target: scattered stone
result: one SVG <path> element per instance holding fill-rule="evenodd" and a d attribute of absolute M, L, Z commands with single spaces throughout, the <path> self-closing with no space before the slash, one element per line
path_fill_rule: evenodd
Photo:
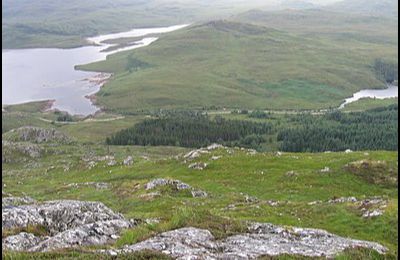
<path fill-rule="evenodd" d="M 332 204 L 337 203 L 342 203 L 353 202 L 357 202 L 358 200 L 354 197 L 339 197 L 341 198 L 336 198 L 328 200 L 328 203 Z"/>
<path fill-rule="evenodd" d="M 160 219 L 156 218 L 150 218 L 146 219 L 143 221 L 147 224 L 156 224 L 160 223 Z"/>
<path fill-rule="evenodd" d="M 113 166 L 117 164 L 118 163 L 114 160 L 109 160 L 111 161 L 108 161 L 107 165 L 109 166 Z"/>
<path fill-rule="evenodd" d="M 362 217 L 367 218 L 369 218 L 383 215 L 383 211 L 378 209 L 371 211 L 367 211 L 364 213 L 363 213 Z"/>
<path fill-rule="evenodd" d="M 87 182 L 83 183 L 73 183 L 66 185 L 66 187 L 79 188 L 82 186 L 92 186 L 99 190 L 108 189 L 110 185 L 108 183 L 100 182 Z"/>
<path fill-rule="evenodd" d="M 102 250 L 99 252 L 115 255 L 135 252 L 143 250 L 152 250 L 162 252 L 176 259 L 254 259 L 263 256 L 274 256 L 282 254 L 293 254 L 311 257 L 333 257 L 347 248 L 361 247 L 376 250 L 379 254 L 384 254 L 388 249 L 377 243 L 365 241 L 349 239 L 334 235 L 324 230 L 301 228 L 287 228 L 266 223 L 254 223 L 249 226 L 247 233 L 230 236 L 221 240 L 216 240 L 214 236 L 208 230 L 190 227 L 182 228 L 162 233 L 150 239 L 131 245 L 127 245 L 120 249 Z"/>
<path fill-rule="evenodd" d="M 129 166 L 133 164 L 133 157 L 132 156 L 128 156 L 125 160 L 124 158 L 123 164 L 127 166 Z"/>
<path fill-rule="evenodd" d="M 258 198 L 252 196 L 246 195 L 245 196 L 245 202 L 248 203 L 254 203 L 259 201 Z"/>
<path fill-rule="evenodd" d="M 253 149 L 248 149 L 246 154 L 249 155 L 253 155 L 257 154 L 257 151 Z"/>
<path fill-rule="evenodd" d="M 224 148 L 224 146 L 216 143 L 214 143 L 208 146 L 207 147 L 206 149 L 210 151 L 211 150 L 219 149 L 220 148 Z"/>
<path fill-rule="evenodd" d="M 95 167 L 97 163 L 93 161 L 90 161 L 87 165 L 88 169 L 91 169 Z"/>
<path fill-rule="evenodd" d="M 191 193 L 193 197 L 199 197 L 201 198 L 208 197 L 208 194 L 205 192 L 201 190 L 192 190 Z"/>
<path fill-rule="evenodd" d="M 189 185 L 178 180 L 174 180 L 158 178 L 153 180 L 149 182 L 145 185 L 145 189 L 148 190 L 153 189 L 159 186 L 165 186 L 169 185 L 174 187 L 178 190 L 191 190 L 191 193 L 193 197 L 206 197 L 209 195 L 205 192 L 200 190 L 196 190 Z"/>
<path fill-rule="evenodd" d="M 294 171 L 292 170 L 285 173 L 286 178 L 287 177 L 295 177 L 299 175 Z"/>
<path fill-rule="evenodd" d="M 324 168 L 319 171 L 322 173 L 327 173 L 331 171 L 329 167 L 325 166 Z"/>
<path fill-rule="evenodd" d="M 236 209 L 236 205 L 234 204 L 230 204 L 224 209 L 229 210 L 235 210 Z"/>
<path fill-rule="evenodd" d="M 269 200 L 268 199 L 267 204 L 273 207 L 280 205 L 279 204 L 279 202 L 274 200 Z"/>
<path fill-rule="evenodd" d="M 203 162 L 195 162 L 197 163 L 193 163 L 188 166 L 189 170 L 190 169 L 202 170 L 206 168 L 208 164 Z"/>
<path fill-rule="evenodd" d="M 223 157 L 221 156 L 213 156 L 212 155 L 211 160 L 217 160 Z"/>

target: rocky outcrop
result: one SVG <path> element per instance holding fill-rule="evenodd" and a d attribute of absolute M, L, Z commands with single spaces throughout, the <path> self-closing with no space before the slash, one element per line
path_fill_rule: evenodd
<path fill-rule="evenodd" d="M 55 129 L 47 129 L 36 127 L 29 126 L 25 126 L 15 129 L 13 129 L 3 135 L 6 140 L 18 142 L 28 142 L 39 143 L 54 142 L 66 144 L 67 143 L 71 143 L 72 139 L 60 132 Z"/>
<path fill-rule="evenodd" d="M 16 162 L 25 161 L 28 159 L 33 159 L 41 157 L 43 153 L 43 149 L 37 145 L 36 144 L 26 143 L 20 143 L 5 141 L 3 139 L 2 144 L 2 162 L 5 163 L 11 163 Z"/>
<path fill-rule="evenodd" d="M 119 237 L 118 235 L 122 229 L 126 229 L 132 226 L 129 221 L 122 219 L 113 219 L 115 220 L 100 221 L 80 226 L 70 229 L 64 231 L 44 240 L 38 244 L 28 249 L 28 251 L 40 252 L 47 251 L 51 251 L 64 248 L 69 248 L 77 246 L 103 245 L 114 241 Z"/>
<path fill-rule="evenodd" d="M 214 143 L 204 148 L 200 148 L 200 149 L 193 150 L 187 153 L 183 156 L 184 159 L 191 160 L 195 159 L 199 157 L 203 154 L 206 154 L 211 152 L 209 151 L 215 150 L 221 148 L 225 148 L 224 146 L 219 144 Z"/>
<path fill-rule="evenodd" d="M 175 180 L 158 178 L 151 181 L 146 184 L 145 187 L 146 190 L 150 190 L 161 186 L 170 186 L 174 187 L 177 191 L 184 190 L 190 190 L 193 197 L 206 197 L 209 195 L 205 192 L 200 190 L 195 189 L 189 185 L 178 180 Z"/>
<path fill-rule="evenodd" d="M 104 204 L 97 202 L 91 202 L 68 200 L 61 200 L 57 201 L 49 201 L 41 204 L 25 205 L 14 207 L 8 207 L 2 208 L 2 227 L 10 229 L 15 228 L 25 227 L 28 225 L 39 225 L 44 226 L 53 235 L 66 230 L 87 224 L 102 221 L 117 219 L 123 219 L 122 215 L 114 213 L 111 209 L 107 208 Z"/>
<path fill-rule="evenodd" d="M 43 240 L 43 239 L 40 238 L 30 233 L 22 232 L 16 235 L 6 237 L 2 242 L 2 248 L 6 250 L 15 251 L 27 251 L 28 249 L 33 247 Z"/>
<path fill-rule="evenodd" d="M 255 259 L 261 256 L 269 255 L 274 256 L 282 254 L 292 254 L 314 257 L 332 257 L 348 248 L 362 247 L 373 249 L 382 254 L 388 250 L 385 247 L 377 243 L 340 237 L 323 230 L 302 228 L 286 228 L 279 226 L 266 223 L 254 223 L 249 225 L 247 233 L 234 235 L 221 240 L 216 240 L 209 230 L 188 227 L 162 233 L 154 237 L 144 241 L 115 250 L 103 250 L 100 252 L 116 255 L 124 253 L 129 253 L 144 250 L 150 250 L 159 251 L 178 259 Z"/>
<path fill-rule="evenodd" d="M 58 201 L 51 201 L 39 204 L 16 206 L 2 207 L 2 228 L 8 230 L 27 227 L 28 226 L 41 226 L 45 228 L 50 236 L 42 237 L 36 237 L 35 235 L 23 232 L 12 236 L 6 237 L 2 242 L 3 249 L 21 251 L 47 251 L 78 246 L 101 245 L 115 241 L 118 237 L 122 229 L 130 228 L 135 224 L 127 220 L 121 215 L 115 213 L 103 204 L 98 202 L 92 202 L 64 200 Z"/>

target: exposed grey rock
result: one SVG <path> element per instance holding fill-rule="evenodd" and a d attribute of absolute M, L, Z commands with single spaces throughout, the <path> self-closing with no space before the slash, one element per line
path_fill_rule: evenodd
<path fill-rule="evenodd" d="M 225 148 L 224 146 L 216 143 L 214 143 L 210 145 L 205 148 L 210 151 L 211 150 L 213 150 L 221 148 Z"/>
<path fill-rule="evenodd" d="M 6 141 L 2 141 L 2 162 L 5 163 L 17 162 L 25 159 L 17 157 L 16 159 L 16 153 L 22 154 L 22 156 L 26 156 L 33 159 L 41 157 L 43 153 L 43 149 L 39 146 L 35 144 L 29 143 L 19 143 Z"/>
<path fill-rule="evenodd" d="M 108 183 L 102 182 L 87 182 L 83 183 L 71 183 L 67 185 L 66 186 L 66 187 L 79 188 L 82 186 L 91 186 L 99 190 L 108 189 L 109 189 L 110 185 Z"/>
<path fill-rule="evenodd" d="M 368 210 L 363 213 L 362 217 L 367 218 L 375 217 L 383 215 L 384 212 L 382 210 L 378 209 L 370 211 L 368 211 Z"/>
<path fill-rule="evenodd" d="M 217 160 L 223 157 L 221 156 L 213 156 L 212 155 L 211 160 Z"/>
<path fill-rule="evenodd" d="M 3 250 L 18 251 L 25 251 L 32 247 L 36 245 L 41 241 L 43 240 L 43 238 L 37 237 L 30 233 L 22 232 L 16 235 L 9 236 L 2 240 L 2 246 Z"/>
<path fill-rule="evenodd" d="M 200 148 L 200 149 L 193 150 L 187 153 L 183 156 L 183 158 L 188 160 L 192 160 L 199 157 L 203 154 L 206 154 L 213 150 L 215 150 L 221 148 L 225 148 L 225 147 L 219 144 L 214 143 L 204 148 Z"/>
<path fill-rule="evenodd" d="M 178 180 L 175 180 L 158 178 L 151 181 L 146 184 L 145 185 L 145 189 L 148 190 L 153 189 L 160 186 L 165 186 L 169 185 L 176 188 L 178 190 L 191 190 L 191 193 L 193 197 L 206 197 L 208 196 L 206 192 L 199 190 L 194 189 L 194 188 L 189 185 Z"/>
<path fill-rule="evenodd" d="M 109 166 L 113 166 L 117 164 L 118 163 L 114 160 L 109 160 L 111 161 L 108 161 L 107 165 Z"/>
<path fill-rule="evenodd" d="M 292 170 L 285 173 L 286 178 L 287 177 L 295 177 L 299 175 L 294 171 Z"/>
<path fill-rule="evenodd" d="M 316 229 L 296 228 L 290 229 L 266 223 L 252 223 L 248 229 L 248 233 L 234 235 L 222 240 L 216 240 L 212 234 L 207 230 L 189 227 L 179 229 L 162 233 L 145 241 L 114 250 L 100 250 L 100 252 L 106 253 L 114 255 L 139 251 L 147 249 L 162 252 L 177 259 L 253 259 L 265 255 L 295 254 L 312 257 L 332 257 L 348 248 L 360 247 L 371 248 L 382 254 L 386 252 L 387 248 L 377 243 L 340 237 L 323 230 Z"/>
<path fill-rule="evenodd" d="M 339 198 L 328 200 L 328 203 L 332 203 L 330 204 L 337 203 L 342 203 L 351 202 L 355 202 L 358 200 L 354 197 L 341 197 Z"/>
<path fill-rule="evenodd" d="M 245 154 L 249 155 L 253 155 L 257 154 L 257 151 L 253 149 L 247 149 L 247 153 Z"/>
<path fill-rule="evenodd" d="M 374 198 L 365 199 L 361 201 L 357 202 L 358 209 L 361 211 L 363 219 L 364 218 L 368 218 L 375 217 L 383 215 L 384 211 L 384 210 L 387 206 L 387 200 L 377 197 L 372 197 Z"/>
<path fill-rule="evenodd" d="M 324 203 L 320 200 L 316 200 L 318 201 L 313 201 L 306 204 L 310 205 L 314 205 Z"/>
<path fill-rule="evenodd" d="M 2 200 L 2 207 L 15 206 L 27 204 L 32 204 L 36 202 L 33 198 L 27 196 L 23 197 L 14 197 L 10 196 L 12 197 L 3 197 Z"/>
<path fill-rule="evenodd" d="M 245 196 L 245 202 L 248 203 L 254 203 L 259 201 L 258 198 L 252 196 L 246 195 Z"/>
<path fill-rule="evenodd" d="M 36 127 L 29 126 L 26 126 L 15 129 L 13 129 L 8 132 L 4 134 L 4 139 L 17 142 L 21 141 L 26 142 L 41 143 L 48 142 L 67 143 L 71 143 L 72 139 L 60 132 L 55 129 L 51 128 L 52 129 L 47 129 Z"/>
<path fill-rule="evenodd" d="M 14 207 L 8 207 L 2 208 L 2 228 L 14 228 L 25 227 L 28 225 L 41 225 L 46 227 L 52 235 L 73 228 L 83 225 L 96 222 L 117 219 L 124 219 L 121 215 L 115 213 L 103 204 L 98 202 L 91 202 L 68 200 L 60 200 L 58 201 L 49 201 L 41 204 L 25 205 Z"/>
<path fill-rule="evenodd" d="M 319 171 L 322 173 L 326 173 L 331 171 L 329 167 L 325 166 L 324 168 Z"/>
<path fill-rule="evenodd" d="M 203 162 L 195 162 L 197 163 L 193 163 L 188 166 L 188 168 L 192 169 L 201 170 L 205 169 L 206 168 L 208 164 Z"/>
<path fill-rule="evenodd" d="M 217 251 L 218 248 L 215 242 L 213 235 L 207 230 L 192 228 L 182 228 L 176 230 L 165 232 L 155 237 L 133 245 L 125 246 L 124 248 L 116 250 L 100 250 L 100 252 L 111 254 L 129 253 L 146 249 L 163 252 L 177 259 L 206 259 L 215 255 L 209 252 Z"/>
<path fill-rule="evenodd" d="M 124 158 L 123 164 L 127 166 L 129 166 L 133 164 L 133 157 L 132 156 L 128 156 L 125 160 Z"/>
<path fill-rule="evenodd" d="M 153 189 L 159 186 L 163 186 L 170 185 L 168 184 L 172 181 L 167 179 L 157 178 L 159 179 L 155 179 L 151 181 L 146 184 L 145 185 L 145 189 L 148 190 Z"/>
<path fill-rule="evenodd" d="M 47 251 L 51 251 L 64 248 L 69 248 L 78 246 L 101 245 L 109 243 L 114 241 L 119 238 L 119 234 L 122 229 L 130 228 L 132 224 L 128 221 L 123 219 L 113 219 L 115 220 L 99 221 L 92 223 L 79 226 L 75 228 L 69 229 L 59 233 L 54 236 L 47 239 L 32 247 L 27 250 L 29 251 L 42 252 Z"/>
<path fill-rule="evenodd" d="M 65 248 L 69 248 L 77 246 L 102 245 L 114 241 L 118 238 L 122 229 L 130 228 L 136 224 L 124 219 L 122 215 L 115 213 L 103 204 L 98 202 L 72 201 L 65 200 L 63 201 L 51 201 L 40 204 L 6 207 L 2 209 L 2 225 L 3 229 L 8 229 L 39 225 L 44 226 L 51 236 L 47 237 L 36 237 L 32 234 L 23 233 L 3 239 L 3 248 L 11 250 L 38 251 L 50 251 Z"/>
<path fill-rule="evenodd" d="M 197 150 L 193 150 L 189 152 L 183 156 L 186 159 L 191 160 L 197 158 L 201 156 L 201 154 L 209 153 L 209 151 L 203 149 L 199 149 Z"/>
<path fill-rule="evenodd" d="M 208 197 L 208 194 L 206 192 L 199 190 L 192 190 L 191 193 L 193 197 L 200 197 L 205 198 L 203 197 Z"/>
<path fill-rule="evenodd" d="M 269 200 L 268 199 L 267 204 L 273 207 L 278 206 L 280 203 L 277 201 L 273 200 Z"/>

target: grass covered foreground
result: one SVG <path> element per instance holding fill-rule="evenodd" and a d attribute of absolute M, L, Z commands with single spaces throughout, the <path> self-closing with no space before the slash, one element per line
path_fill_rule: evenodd
<path fill-rule="evenodd" d="M 110 147 L 95 145 L 74 146 L 62 145 L 54 147 L 45 145 L 47 153 L 37 161 L 19 161 L 18 156 L 13 158 L 17 161 L 3 164 L 3 191 L 15 195 L 29 195 L 38 200 L 71 199 L 101 201 L 114 210 L 122 213 L 126 218 L 157 218 L 161 220 L 160 224 L 142 225 L 124 232 L 115 246 L 134 243 L 160 232 L 185 226 L 193 226 L 210 229 L 216 237 L 223 237 L 243 230 L 242 221 L 246 220 L 304 227 L 321 228 L 342 236 L 379 242 L 390 248 L 391 253 L 397 255 L 398 220 L 397 205 L 397 181 L 393 183 L 392 179 L 378 178 L 390 173 L 397 179 L 397 152 L 372 151 L 347 153 L 284 153 L 280 155 L 273 153 L 259 153 L 251 156 L 246 150 L 229 148 L 217 150 L 194 160 L 209 163 L 208 167 L 202 171 L 189 169 L 181 157 L 173 157 L 184 151 L 179 148 L 155 147 L 144 152 L 143 147 Z M 163 178 L 178 179 L 210 194 L 208 198 L 193 198 L 187 193 L 164 188 L 158 189 L 161 195 L 153 197 L 142 186 L 153 178 Z M 359 209 L 350 203 L 326 203 L 330 199 L 353 196 L 360 199 L 378 196 L 387 199 L 387 205 L 383 215 L 375 218 L 363 218 Z M 127 155 L 134 155 L 135 161 L 134 166 L 124 166 L 120 164 L 109 166 L 104 162 L 98 162 L 95 167 L 89 169 L 82 158 L 90 154 L 105 155 L 109 153 L 114 155 L 117 162 L 121 162 Z M 68 183 L 105 182 L 110 185 L 110 189 L 98 190 L 91 186 L 69 187 Z M 368 167 L 361 170 L 356 167 L 361 160 L 369 162 Z M 153 151 L 165 151 L 164 156 L 154 156 Z M 253 197 L 257 200 L 246 202 L 245 196 Z M 315 200 L 321 200 L 322 204 L 308 205 Z M 372 173 L 380 175 L 371 180 L 368 176 Z M 211 156 L 222 156 L 217 160 L 211 160 Z M 329 172 L 320 172 L 326 167 L 330 168 Z M 271 201 L 279 202 L 275 206 Z"/>

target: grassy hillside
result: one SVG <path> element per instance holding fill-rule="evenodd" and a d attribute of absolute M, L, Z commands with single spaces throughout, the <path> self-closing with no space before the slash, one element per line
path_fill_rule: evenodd
<path fill-rule="evenodd" d="M 376 44 L 375 47 L 384 46 L 391 46 L 396 49 L 398 30 L 397 19 L 390 17 L 378 17 L 356 14 L 337 12 L 331 10 L 313 9 L 307 10 L 286 10 L 270 12 L 259 10 L 252 10 L 236 15 L 231 18 L 236 21 L 249 23 L 266 26 L 282 30 L 288 31 L 297 35 L 333 41 L 340 43 L 347 48 L 353 49 L 358 46 L 354 44 L 366 44 L 364 43 Z"/>
<path fill-rule="evenodd" d="M 259 0 L 245 1 L 241 0 L 229 1 L 221 0 L 217 1 L 157 0 L 146 1 L 140 0 L 87 0 L 83 1 L 73 0 L 68 1 L 36 0 L 32 1 L 24 0 L 4 0 L 2 4 L 2 48 L 51 47 L 75 47 L 86 43 L 84 37 L 106 33 L 117 32 L 134 28 L 145 27 L 165 26 L 186 23 L 228 15 L 246 10 L 248 8 L 267 5 Z M 210 4 L 215 8 L 209 8 Z"/>
<path fill-rule="evenodd" d="M 106 61 L 79 67 L 88 70 L 107 71 L 115 73 L 114 79 L 105 85 L 97 95 L 98 102 L 107 109 L 116 112 L 132 112 L 140 110 L 156 109 L 217 107 L 259 109 L 313 109 L 339 106 L 343 99 L 359 89 L 384 87 L 384 84 L 375 77 L 372 67 L 375 58 L 382 58 L 397 63 L 397 53 L 396 40 L 391 33 L 383 33 L 382 42 L 371 42 L 362 38 L 355 40 L 344 35 L 345 41 L 334 40 L 329 36 L 319 35 L 315 37 L 306 33 L 295 33 L 287 27 L 276 30 L 262 25 L 276 26 L 267 22 L 252 19 L 259 25 L 222 20 L 195 25 L 167 35 L 147 48 L 124 52 L 109 57 Z M 145 68 L 137 67 L 129 69 L 131 58 L 151 65 Z M 345 26 L 352 27 L 353 23 L 343 22 L 336 30 L 344 30 Z M 378 21 L 368 25 L 377 27 L 369 30 L 378 30 L 383 25 Z M 305 16 L 314 21 L 312 12 Z M 359 30 L 355 25 L 354 30 Z"/>
<path fill-rule="evenodd" d="M 379 107 L 386 106 L 393 104 L 398 104 L 398 98 L 382 99 L 377 99 L 366 98 L 359 100 L 356 102 L 351 103 L 347 105 L 342 109 L 345 111 L 360 111 L 368 109 L 371 109 Z"/>

